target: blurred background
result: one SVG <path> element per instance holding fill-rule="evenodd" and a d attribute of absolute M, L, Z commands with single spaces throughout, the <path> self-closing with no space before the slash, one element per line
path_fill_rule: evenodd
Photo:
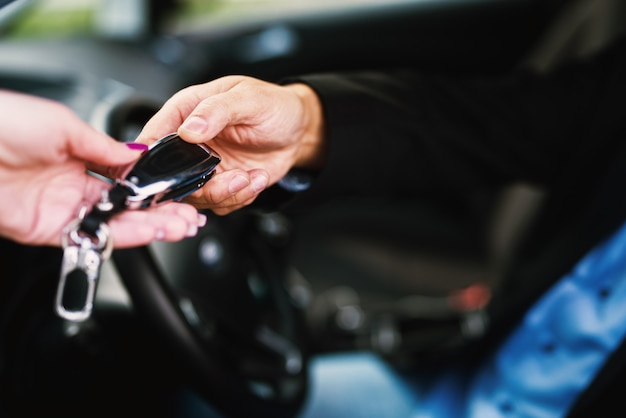
<path fill-rule="evenodd" d="M 243 22 L 265 16 L 277 16 L 310 11 L 345 8 L 350 6 L 385 4 L 386 0 L 181 0 L 161 0 L 157 1 L 139 0 L 42 0 L 32 2 L 21 10 L 23 16 L 16 20 L 7 33 L 13 37 L 57 37 L 83 35 L 109 36 L 115 38 L 131 38 L 141 36 L 157 29 L 173 34 L 180 29 L 188 30 L 193 28 L 206 29 L 208 24 L 213 28 L 230 25 L 234 22 Z M 166 25 L 155 29 L 155 25 Z M 407 3 L 415 1 L 403 0 Z M 402 0 L 393 3 L 402 3 Z"/>

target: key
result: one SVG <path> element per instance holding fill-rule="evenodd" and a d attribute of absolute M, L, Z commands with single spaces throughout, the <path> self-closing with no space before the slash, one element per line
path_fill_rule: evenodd
<path fill-rule="evenodd" d="M 179 201 L 200 188 L 213 176 L 221 158 L 214 150 L 204 144 L 191 144 L 181 139 L 176 133 L 165 136 L 152 144 L 149 149 L 134 163 L 120 169 L 113 187 L 84 219 L 81 224 L 81 229 L 89 234 L 94 235 L 100 224 L 108 222 L 110 218 L 126 209 L 145 209 L 169 201 Z"/>
<path fill-rule="evenodd" d="M 119 169 L 113 187 L 109 190 L 103 191 L 100 201 L 96 203 L 90 211 L 69 223 L 65 229 L 62 237 L 63 255 L 60 277 L 55 303 L 55 310 L 60 317 L 72 321 L 83 321 L 89 318 L 92 312 L 102 263 L 110 256 L 112 245 L 108 224 L 112 217 L 126 210 L 137 210 L 144 209 L 170 201 L 179 201 L 200 188 L 214 175 L 216 166 L 221 160 L 220 156 L 206 145 L 187 143 L 175 134 L 170 134 L 157 141 L 135 162 Z"/>

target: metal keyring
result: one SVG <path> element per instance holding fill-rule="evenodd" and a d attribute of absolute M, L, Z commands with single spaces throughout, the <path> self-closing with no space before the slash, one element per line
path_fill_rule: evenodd
<path fill-rule="evenodd" d="M 62 240 L 62 248 L 67 248 L 70 244 L 70 240 L 74 246 L 75 245 L 86 247 L 88 242 L 92 244 L 92 248 L 100 252 L 104 260 L 106 259 L 111 255 L 113 239 L 111 239 L 110 229 L 106 223 L 100 223 L 95 237 L 86 234 L 82 235 L 80 233 L 80 225 L 82 221 L 82 217 L 78 217 L 67 224 L 63 231 Z"/>

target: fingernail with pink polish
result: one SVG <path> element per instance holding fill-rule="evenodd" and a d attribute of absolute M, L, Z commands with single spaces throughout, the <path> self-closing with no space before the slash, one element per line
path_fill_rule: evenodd
<path fill-rule="evenodd" d="M 198 217 L 197 226 L 201 228 L 205 226 L 207 222 L 207 217 L 205 214 L 199 213 L 198 212 Z"/>
<path fill-rule="evenodd" d="M 139 151 L 145 151 L 149 149 L 148 145 L 142 143 L 136 142 L 132 142 L 130 143 L 126 143 L 126 145 L 129 149 Z"/>

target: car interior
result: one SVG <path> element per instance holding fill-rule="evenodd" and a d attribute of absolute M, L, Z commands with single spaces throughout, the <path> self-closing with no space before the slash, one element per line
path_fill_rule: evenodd
<path fill-rule="evenodd" d="M 223 217 L 207 212 L 208 224 L 194 237 L 175 243 L 155 242 L 145 247 L 115 250 L 104 266 L 92 317 L 81 323 L 63 320 L 54 314 L 53 306 L 63 249 L 28 246 L 0 239 L 0 417 L 39 417 L 42 411 L 70 416 L 199 416 L 188 411 L 190 404 L 212 407 L 227 417 L 297 417 L 309 393 L 309 360 L 335 352 L 370 351 L 398 367 L 460 348 L 469 339 L 480 337 L 489 324 L 482 310 L 540 206 L 546 192 L 526 183 L 504 188 L 457 195 L 420 196 L 410 201 L 341 198 L 300 216 L 245 209 Z M 621 33 L 626 15 L 626 5 L 620 0 L 410 0 L 354 2 L 302 11 L 269 6 L 250 18 L 229 22 L 215 20 L 177 27 L 168 20 L 181 2 L 144 1 L 143 30 L 129 34 L 102 31 L 91 36 L 30 39 L 8 36 L 35 1 L 17 1 L 0 14 L 0 87 L 61 101 L 93 125 L 121 141 L 132 141 L 145 123 L 176 90 L 229 74 L 244 74 L 278 82 L 287 76 L 315 72 L 407 67 L 436 72 L 490 76 L 521 68 L 544 71 L 593 52 Z M 464 297 L 478 302 L 459 307 L 449 302 Z"/>

